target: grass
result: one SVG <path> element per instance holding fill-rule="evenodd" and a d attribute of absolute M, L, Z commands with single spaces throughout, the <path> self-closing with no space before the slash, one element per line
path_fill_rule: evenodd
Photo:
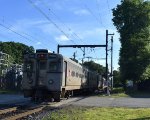
<path fill-rule="evenodd" d="M 141 98 L 150 98 L 150 92 L 135 91 L 131 91 L 125 92 L 123 88 L 121 87 L 117 88 L 114 88 L 112 92 L 111 93 L 111 97 L 117 98 L 122 97 L 128 97 Z M 100 97 L 110 97 L 104 94 L 97 95 Z"/>
<path fill-rule="evenodd" d="M 12 90 L 1 90 L 0 88 L 0 94 L 18 94 L 19 92 L 20 91 Z"/>
<path fill-rule="evenodd" d="M 111 97 L 115 98 L 126 97 L 130 97 L 128 94 L 124 93 L 111 93 L 110 96 L 109 96 L 105 94 L 101 94 L 97 96 L 99 97 Z"/>
<path fill-rule="evenodd" d="M 150 108 L 117 108 L 106 108 L 88 107 L 81 107 L 70 106 L 57 110 L 53 111 L 46 117 L 42 120 L 122 120 L 120 119 L 125 120 L 141 120 L 150 119 Z"/>
<path fill-rule="evenodd" d="M 121 97 L 129 97 L 129 95 L 125 93 L 124 89 L 121 87 L 117 88 L 113 88 L 113 90 L 111 94 L 111 97 L 116 97 L 114 98 Z"/>
<path fill-rule="evenodd" d="M 125 93 L 124 89 L 121 87 L 117 88 L 113 88 L 113 92 L 112 90 L 110 95 L 112 95 L 110 96 L 115 98 L 122 97 L 129 97 L 129 95 Z M 102 94 L 97 95 L 100 97 L 110 97 L 108 96 L 104 93 Z"/>

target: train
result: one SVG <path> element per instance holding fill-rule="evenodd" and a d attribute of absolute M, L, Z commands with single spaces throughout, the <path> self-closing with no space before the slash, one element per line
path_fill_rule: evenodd
<path fill-rule="evenodd" d="M 24 95 L 24 97 L 32 97 L 30 98 L 34 100 L 41 99 L 52 98 L 56 101 L 60 101 L 61 98 L 67 98 L 75 93 L 81 92 L 82 91 L 86 92 L 90 92 L 98 89 L 102 84 L 102 82 L 101 75 L 96 72 L 89 69 L 76 62 L 69 58 L 63 56 L 63 55 L 55 53 L 48 52 L 48 50 L 44 49 L 39 49 L 34 53 L 28 53 L 24 55 L 23 76 L 22 84 L 22 88 Z"/>

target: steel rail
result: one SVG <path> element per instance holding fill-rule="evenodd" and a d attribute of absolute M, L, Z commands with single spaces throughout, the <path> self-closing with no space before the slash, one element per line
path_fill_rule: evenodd
<path fill-rule="evenodd" d="M 17 107 L 11 107 L 13 108 L 9 108 L 1 110 L 0 111 L 0 115 L 8 113 L 8 112 L 12 112 L 17 110 Z"/>
<path fill-rule="evenodd" d="M 14 116 L 6 117 L 5 120 L 15 120 L 20 119 L 27 116 L 32 114 L 35 113 L 42 111 L 45 106 L 42 106 L 33 110 L 28 110 L 27 112 L 23 112 L 15 115 Z"/>

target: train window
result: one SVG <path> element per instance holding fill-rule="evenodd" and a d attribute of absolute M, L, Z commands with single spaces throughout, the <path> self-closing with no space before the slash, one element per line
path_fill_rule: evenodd
<path fill-rule="evenodd" d="M 48 62 L 44 61 L 40 61 L 40 70 L 45 70 L 46 68 L 46 63 Z"/>
<path fill-rule="evenodd" d="M 75 72 L 73 70 L 71 73 L 72 77 L 76 76 L 75 75 Z"/>
<path fill-rule="evenodd" d="M 49 66 L 49 70 L 52 71 L 57 71 L 58 69 L 58 62 L 50 62 Z"/>
<path fill-rule="evenodd" d="M 78 77 L 78 73 L 76 71 L 76 77 Z"/>
<path fill-rule="evenodd" d="M 79 77 L 82 78 L 82 74 L 79 74 Z"/>

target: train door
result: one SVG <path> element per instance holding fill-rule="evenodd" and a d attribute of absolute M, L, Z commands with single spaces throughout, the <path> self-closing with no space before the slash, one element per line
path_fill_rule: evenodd
<path fill-rule="evenodd" d="M 40 86 L 44 85 L 46 79 L 47 67 L 47 60 L 38 60 L 37 63 L 37 84 Z"/>
<path fill-rule="evenodd" d="M 24 66 L 23 70 L 24 68 L 23 73 L 24 71 L 23 76 L 22 87 L 26 87 L 24 86 L 28 84 L 26 82 L 28 81 L 29 84 L 33 84 L 35 82 L 33 81 L 35 77 L 35 71 L 34 73 L 35 69 L 35 61 L 33 60 L 27 60 L 25 61 L 24 62 Z"/>
<path fill-rule="evenodd" d="M 67 78 L 67 63 L 68 62 L 64 61 L 64 69 L 63 67 L 64 71 L 63 79 L 64 81 L 64 86 L 66 86 Z"/>

